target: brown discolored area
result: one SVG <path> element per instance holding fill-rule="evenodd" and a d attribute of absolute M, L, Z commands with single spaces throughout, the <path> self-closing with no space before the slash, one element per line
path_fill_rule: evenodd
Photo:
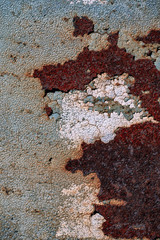
<path fill-rule="evenodd" d="M 46 113 L 49 117 L 53 112 L 52 108 L 47 105 L 46 104 L 45 108 Z"/>
<path fill-rule="evenodd" d="M 105 72 L 110 76 L 119 75 L 127 73 L 135 78 L 135 82 L 134 86 L 130 87 L 130 90 L 133 95 L 138 95 L 142 101 L 142 107 L 147 108 L 148 112 L 157 120 L 160 121 L 160 105 L 158 99 L 160 96 L 160 71 L 157 70 L 156 67 L 152 61 L 147 59 L 140 59 L 135 61 L 134 56 L 126 52 L 124 48 L 120 49 L 117 45 L 118 37 L 118 33 L 114 33 L 109 36 L 108 41 L 110 42 L 110 46 L 106 49 L 99 51 L 89 51 L 88 47 L 85 47 L 81 53 L 78 56 L 76 60 L 69 60 L 63 64 L 52 65 L 48 65 L 44 66 L 42 70 L 35 70 L 33 76 L 40 79 L 43 88 L 50 91 L 55 88 L 65 92 L 74 89 L 80 90 L 84 90 L 87 84 L 97 77 L 97 75 Z M 144 91 L 148 91 L 148 94 L 144 94 Z"/>
<path fill-rule="evenodd" d="M 94 25 L 92 20 L 91 20 L 86 16 L 82 16 L 81 18 L 77 16 L 76 15 L 73 19 L 73 25 L 75 29 L 74 28 L 73 36 L 78 37 L 76 36 L 82 35 L 80 36 L 84 36 L 84 34 L 90 35 L 89 34 L 93 32 L 94 32 Z"/>
<path fill-rule="evenodd" d="M 151 30 L 148 34 L 147 36 L 143 36 L 141 37 L 139 36 L 135 39 L 138 41 L 142 41 L 147 44 L 152 43 L 152 44 L 155 43 L 159 43 L 160 45 L 160 30 Z"/>
<path fill-rule="evenodd" d="M 80 169 L 85 176 L 91 173 L 96 173 L 101 183 L 100 191 L 98 195 L 99 200 L 102 201 L 111 199 L 124 200 L 127 204 L 122 206 L 100 205 L 95 205 L 95 211 L 103 215 L 106 221 L 104 222 L 103 227 L 104 234 L 117 238 L 128 238 L 137 237 L 139 238 L 146 237 L 151 239 L 160 238 L 160 155 L 160 123 L 155 123 L 147 122 L 145 123 L 132 125 L 131 127 L 118 130 L 115 139 L 106 144 L 100 141 L 97 141 L 93 144 L 82 144 L 83 156 L 77 160 L 70 160 L 67 164 L 65 168 L 73 173 Z"/>

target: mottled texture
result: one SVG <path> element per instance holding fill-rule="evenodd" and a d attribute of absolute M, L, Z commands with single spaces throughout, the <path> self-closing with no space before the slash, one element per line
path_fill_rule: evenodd
<path fill-rule="evenodd" d="M 64 138 L 70 139 L 75 147 L 80 147 L 82 142 L 88 143 L 94 143 L 94 141 L 99 140 L 106 143 L 114 139 L 115 135 L 115 130 L 119 127 L 128 127 L 136 123 L 141 123 L 146 121 L 153 120 L 153 117 L 150 117 L 148 111 L 142 108 L 141 107 L 141 102 L 138 97 L 133 96 L 130 92 L 128 87 L 134 84 L 135 79 L 125 74 L 111 78 L 105 73 L 100 75 L 96 78 L 88 85 L 86 87 L 85 91 L 75 90 L 69 91 L 68 93 L 64 93 L 57 91 L 54 93 L 48 93 L 45 98 L 48 102 L 48 106 L 52 108 L 53 112 L 59 112 L 60 116 L 59 123 L 61 127 L 59 132 L 61 137 Z M 50 120 L 53 116 L 53 113 L 50 117 Z"/>
<path fill-rule="evenodd" d="M 138 237 L 138 238 L 147 237 L 153 239 L 160 236 L 160 223 L 159 219 L 160 211 L 160 173 L 160 124 L 147 123 L 133 125 L 129 128 L 123 128 L 117 131 L 115 139 L 106 144 L 98 141 L 93 144 L 82 144 L 83 156 L 77 160 L 69 161 L 66 166 L 67 170 L 73 173 L 80 169 L 85 176 L 91 173 L 96 173 L 101 183 L 101 187 L 98 196 L 99 200 L 102 201 L 112 199 L 122 199 L 128 203 L 124 206 L 107 206 L 96 205 L 95 210 L 103 216 L 105 217 L 106 221 L 103 225 L 103 230 L 105 234 L 116 238 L 127 238 Z"/>
<path fill-rule="evenodd" d="M 157 70 L 156 67 L 152 61 L 147 59 L 134 60 L 134 56 L 128 53 L 126 53 L 125 49 L 120 49 L 117 45 L 118 37 L 118 33 L 114 33 L 109 35 L 108 40 L 111 44 L 106 50 L 96 51 L 89 51 L 88 47 L 85 47 L 83 51 L 78 56 L 76 60 L 70 60 L 62 65 L 62 64 L 44 66 L 42 70 L 35 70 L 33 76 L 39 78 L 44 89 L 51 90 L 55 88 L 66 92 L 72 89 L 84 90 L 86 85 L 90 82 L 99 74 L 105 72 L 110 76 L 119 75 L 127 73 L 135 78 L 135 85 L 130 88 L 132 95 L 138 95 L 142 101 L 142 107 L 146 107 L 149 112 L 156 120 L 160 120 L 160 105 L 158 101 L 160 94 L 160 71 Z M 150 91 L 146 94 L 144 94 L 144 91 Z"/>
<path fill-rule="evenodd" d="M 0 135 L 2 147 L 0 165 L 0 195 L 0 220 L 1 222 L 0 239 L 5 240 L 25 240 L 35 239 L 52 240 L 63 239 L 78 240 L 77 234 L 72 230 L 72 238 L 70 235 L 59 237 L 55 237 L 56 233 L 61 226 L 62 217 L 59 217 L 57 213 L 60 206 L 64 207 L 63 215 L 64 221 L 68 222 L 68 215 L 64 214 L 69 209 L 64 206 L 65 200 L 65 196 L 61 195 L 63 188 L 71 189 L 72 184 L 78 185 L 85 184 L 88 178 L 88 184 L 91 180 L 91 176 L 83 177 L 81 172 L 74 174 L 63 170 L 67 159 L 76 158 L 72 155 L 80 149 L 73 148 L 68 151 L 69 139 L 59 137 L 59 126 L 54 118 L 49 119 L 44 110 L 45 105 L 51 103 L 44 95 L 44 91 L 39 80 L 31 77 L 33 69 L 39 69 L 45 65 L 56 65 L 58 62 L 62 64 L 70 59 L 75 60 L 78 55 L 89 43 L 93 33 L 89 35 L 74 37 L 73 34 L 74 29 L 73 20 L 73 16 L 86 16 L 94 21 L 94 34 L 101 36 L 101 43 L 97 44 L 97 48 L 92 48 L 92 50 L 100 50 L 105 47 L 104 34 L 109 27 L 107 33 L 118 31 L 124 36 L 124 28 L 128 35 L 133 35 L 134 39 L 138 36 L 146 35 L 150 29 L 159 29 L 159 2 L 150 0 L 139 1 L 135 0 L 111 1 L 106 0 L 107 4 L 99 4 L 100 1 L 95 1 L 91 0 L 92 5 L 82 4 L 89 0 L 74 0 L 72 5 L 71 1 L 57 0 L 30 0 L 26 1 L 22 0 L 13 1 L 9 0 L 0 0 L 0 31 L 1 35 L 0 44 L 1 53 L 0 54 L 1 84 L 0 103 L 0 126 L 1 130 Z M 90 239 L 87 235 L 86 239 L 96 240 L 93 235 Z M 88 192 L 85 192 L 83 198 L 87 197 Z M 138 51 L 143 54 L 141 46 Z M 136 43 L 141 44 L 142 42 L 135 41 Z M 79 214 L 76 218 L 80 218 Z"/>

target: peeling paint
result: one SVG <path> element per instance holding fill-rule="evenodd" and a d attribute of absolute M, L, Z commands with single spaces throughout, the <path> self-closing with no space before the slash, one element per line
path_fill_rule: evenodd
<path fill-rule="evenodd" d="M 58 230 L 56 234 L 57 237 L 66 236 L 74 237 L 83 239 L 88 238 L 105 239 L 105 237 L 102 230 L 102 225 L 104 221 L 105 221 L 103 216 L 99 214 L 98 213 L 92 216 L 91 215 L 91 214 L 94 210 L 94 204 L 99 203 L 97 196 L 99 190 L 94 185 L 88 184 L 84 184 L 78 185 L 72 184 L 72 186 L 68 189 L 63 189 L 62 191 L 62 195 L 64 199 L 65 197 L 64 205 L 59 207 L 59 211 L 60 225 Z"/>
<path fill-rule="evenodd" d="M 96 204 L 95 207 L 96 212 L 101 214 L 106 220 L 103 224 L 103 231 L 105 235 L 117 238 L 130 238 L 137 237 L 139 238 L 146 237 L 150 239 L 154 239 L 160 237 L 159 222 L 159 217 L 160 193 L 159 189 L 160 181 L 160 177 L 159 173 L 160 169 L 159 161 L 160 157 L 160 124 L 153 123 L 135 124 L 128 128 L 123 128 L 117 131 L 115 139 L 106 144 L 99 141 L 97 141 L 93 144 L 82 144 L 83 156 L 79 159 L 75 160 L 71 160 L 66 164 L 66 169 L 74 174 L 77 170 L 81 170 L 85 176 L 91 173 L 96 173 L 101 182 L 101 186 L 98 195 L 99 201 L 105 201 L 113 198 L 123 200 L 127 203 L 120 206 L 108 205 L 102 205 Z"/>
<path fill-rule="evenodd" d="M 42 70 L 35 70 L 33 76 L 39 78 L 44 89 L 49 90 L 58 89 L 65 92 L 76 89 L 79 90 L 84 90 L 87 84 L 88 84 L 101 73 L 106 72 L 109 76 L 120 75 L 124 73 L 127 73 L 135 78 L 135 84 L 129 89 L 133 95 L 138 95 L 142 101 L 142 107 L 146 107 L 148 111 L 156 120 L 160 120 L 160 107 L 158 102 L 158 98 L 160 95 L 160 71 L 158 71 L 152 61 L 147 59 L 140 59 L 135 61 L 133 56 L 125 51 L 125 49 L 121 49 L 117 46 L 118 38 L 118 32 L 109 35 L 108 40 L 111 45 L 105 50 L 97 51 L 89 51 L 88 47 L 85 47 L 82 53 L 79 54 L 76 60 L 70 60 L 62 65 L 61 64 L 44 66 Z M 150 90 L 149 94 L 144 96 L 142 93 L 142 91 Z"/>
<path fill-rule="evenodd" d="M 72 239 L 76 240 L 81 239 L 113 239 L 102 231 L 105 218 L 100 213 L 105 205 L 109 209 L 117 209 L 129 205 L 123 198 L 112 198 L 102 201 L 97 198 L 100 190 L 100 181 L 95 174 L 84 177 L 81 171 L 73 174 L 65 169 L 66 162 L 70 159 L 80 159 L 82 152 L 80 146 L 82 142 L 93 143 L 98 139 L 107 144 L 114 139 L 118 126 L 128 127 L 135 123 L 143 123 L 150 120 L 155 123 L 154 119 L 143 105 L 140 96 L 132 94 L 129 88 L 135 85 L 137 78 L 129 73 L 109 73 L 105 70 L 99 73 L 93 71 L 102 67 L 93 63 L 94 58 L 98 63 L 106 63 L 101 56 L 110 47 L 114 56 L 117 50 L 116 59 L 120 57 L 120 61 L 124 60 L 119 53 L 122 48 L 133 56 L 134 63 L 138 59 L 148 59 L 160 71 L 159 60 L 160 52 L 158 43 L 146 43 L 135 40 L 137 36 L 145 37 L 151 29 L 159 29 L 158 12 L 158 1 L 144 0 L 140 1 L 90 0 L 71 0 L 67 1 L 61 0 L 48 1 L 40 0 L 25 1 L 21 0 L 15 1 L 1 1 L 1 38 L 0 42 L 1 50 L 0 65 L 1 71 L 0 75 L 1 79 L 1 141 L 2 149 L 0 165 L 1 183 L 1 218 L 2 224 L 0 234 L 0 239 L 4 240 L 17 239 L 41 239 L 45 240 Z M 53 86 L 52 90 L 42 89 L 41 81 L 32 77 L 35 68 L 43 72 L 43 66 L 57 66 L 59 62 L 61 73 L 53 75 L 58 88 Z M 72 19 L 76 16 L 85 16 L 94 22 L 94 33 L 73 36 L 74 28 Z M 96 69 L 80 68 L 87 63 L 81 60 L 75 71 L 70 71 L 81 53 L 85 59 L 84 47 L 89 57 L 93 58 L 87 62 Z M 119 30 L 118 47 L 108 39 L 111 32 L 115 33 Z M 73 74 L 77 84 L 69 86 L 60 86 L 61 82 L 67 82 L 68 77 L 71 84 L 75 80 L 69 77 Z M 142 88 L 141 94 L 145 97 L 149 96 L 153 81 L 148 89 Z M 96 75 L 83 82 L 83 79 L 93 72 Z M 64 65 L 68 67 L 69 75 L 64 75 Z M 136 228 L 143 228 L 143 223 L 132 226 Z M 118 215 L 109 210 L 114 218 Z M 114 61 L 107 60 L 109 64 L 114 65 Z M 82 77 L 79 82 L 77 72 Z M 49 108 L 48 116 L 45 107 Z M 157 100 L 160 104 L 160 96 Z M 96 182 L 92 183 L 95 177 Z M 70 61 L 70 65 L 66 65 Z"/>
<path fill-rule="evenodd" d="M 61 118 L 59 122 L 59 131 L 61 138 L 65 138 L 70 140 L 75 147 L 78 147 L 83 141 L 87 143 L 92 143 L 99 139 L 106 143 L 113 139 L 115 136 L 115 130 L 119 127 L 123 127 L 130 126 L 135 123 L 148 121 L 153 119 L 144 108 L 141 107 L 141 103 L 140 99 L 130 94 L 129 87 L 134 84 L 134 78 L 128 76 L 128 74 L 124 74 L 118 77 L 111 78 L 106 74 L 101 74 L 95 79 L 87 86 L 85 91 L 81 91 L 73 90 L 66 93 L 57 92 L 53 93 L 48 93 L 47 96 L 50 100 L 49 105 L 53 110 L 53 112 L 59 112 Z M 69 143 L 67 147 L 71 147 Z M 52 118 L 52 115 L 49 117 Z"/>
<path fill-rule="evenodd" d="M 127 53 L 129 53 L 135 56 L 135 60 L 142 59 L 148 59 L 152 61 L 155 65 L 156 58 L 157 59 L 160 55 L 159 47 L 160 47 L 158 43 L 148 44 L 146 44 L 141 41 L 136 41 L 135 39 L 136 37 L 132 35 L 134 34 L 130 34 L 125 30 L 119 32 L 118 47 L 121 48 L 125 48 Z M 159 70 L 158 67 L 157 69 Z"/>

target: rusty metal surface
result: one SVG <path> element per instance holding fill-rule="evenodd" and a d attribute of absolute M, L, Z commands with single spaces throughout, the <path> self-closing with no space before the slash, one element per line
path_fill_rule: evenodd
<path fill-rule="evenodd" d="M 1 189 L 0 194 L 0 213 L 1 227 L 0 238 L 4 240 L 17 239 L 78 239 L 92 239 L 141 238 L 155 239 L 159 237 L 158 217 L 150 212 L 141 218 L 142 209 L 133 205 L 142 200 L 142 205 L 145 209 L 144 201 L 150 200 L 147 206 L 152 207 L 158 212 L 157 206 L 159 199 L 158 175 L 159 145 L 158 139 L 159 129 L 159 105 L 160 101 L 159 90 L 160 53 L 159 38 L 160 22 L 159 18 L 160 2 L 147 0 L 139 1 L 82 0 L 26 1 L 17 1 L 1 0 L 0 5 L 0 35 L 1 56 L 0 61 L 1 97 L 1 144 L 2 148 L 0 166 Z M 127 171 L 133 172 L 131 180 L 144 182 L 143 186 L 137 185 L 140 192 L 140 198 L 136 202 L 135 189 L 125 177 Z M 106 165 L 107 161 L 116 167 L 123 159 L 121 147 L 128 157 L 124 161 L 125 165 L 124 170 L 114 175 L 110 165 Z M 148 163 L 145 174 L 136 175 L 137 170 L 142 172 L 142 165 Z M 100 155 L 99 148 L 106 153 L 100 159 L 100 167 L 96 161 Z M 122 223 L 123 216 L 129 212 L 130 216 L 129 220 Z M 106 186 L 110 186 L 110 191 L 104 191 L 104 196 L 102 200 L 102 191 Z M 122 139 L 127 142 L 123 145 L 121 139 L 123 130 L 127 135 Z M 112 187 L 108 184 L 109 178 L 114 182 Z M 120 192 L 117 187 L 116 175 L 120 186 Z M 137 212 L 136 218 L 132 217 L 135 208 Z M 129 188 L 127 196 L 122 190 Z M 137 152 L 143 155 L 144 163 Z M 113 156 L 117 150 L 118 159 Z M 142 188 L 146 194 L 143 199 Z M 128 147 L 128 141 L 134 142 Z M 109 150 L 111 159 L 107 158 Z M 104 178 L 103 169 L 107 172 Z M 80 165 L 73 166 L 78 161 Z M 133 232 L 127 232 L 132 227 Z M 92 154 L 92 147 L 96 153 Z M 150 170 L 150 177 L 146 172 Z M 34 74 L 37 68 L 38 75 Z"/>

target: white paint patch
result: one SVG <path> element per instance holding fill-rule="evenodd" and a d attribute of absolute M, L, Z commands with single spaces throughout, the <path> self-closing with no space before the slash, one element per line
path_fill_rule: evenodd
<path fill-rule="evenodd" d="M 100 204 L 97 195 L 99 191 L 99 189 L 97 189 L 89 184 L 85 184 L 77 185 L 73 184 L 69 189 L 63 189 L 62 192 L 62 196 L 63 198 L 67 197 L 65 203 L 64 201 L 64 205 L 59 207 L 59 218 L 61 219 L 60 226 L 57 232 L 56 237 L 65 236 L 80 238 L 82 239 L 87 238 L 106 239 L 101 228 L 102 228 L 102 225 L 105 221 L 104 217 L 99 214 L 98 213 L 92 216 L 91 215 L 91 214 L 94 210 L 94 204 Z"/>
<path fill-rule="evenodd" d="M 115 78 L 109 78 L 105 73 L 98 76 L 92 83 L 94 84 L 94 88 L 89 85 L 87 86 L 86 91 L 71 91 L 68 93 L 63 94 L 62 100 L 58 100 L 61 105 L 61 120 L 59 121 L 60 125 L 60 136 L 63 138 L 68 138 L 76 148 L 84 141 L 86 143 L 93 143 L 97 140 L 102 139 L 100 140 L 106 143 L 114 139 L 115 135 L 115 130 L 120 127 L 128 127 L 133 124 L 148 121 L 154 119 L 151 117 L 142 117 L 145 111 L 137 112 L 134 113 L 131 120 L 127 120 L 125 116 L 125 112 L 112 111 L 112 113 L 104 112 L 95 111 L 96 104 L 94 99 L 107 97 L 112 99 L 112 105 L 116 104 L 122 108 L 127 106 L 134 109 L 141 106 L 139 101 L 137 107 L 134 102 L 139 100 L 130 94 L 129 93 L 127 82 L 134 82 L 134 78 L 129 77 L 125 74 Z M 54 93 L 49 93 L 49 98 L 54 100 Z M 90 97 L 92 100 L 88 102 L 84 102 L 87 97 Z M 105 100 L 104 104 L 109 104 L 109 100 Z M 110 110 L 113 106 L 108 105 Z M 70 145 L 67 146 L 70 148 Z"/>

